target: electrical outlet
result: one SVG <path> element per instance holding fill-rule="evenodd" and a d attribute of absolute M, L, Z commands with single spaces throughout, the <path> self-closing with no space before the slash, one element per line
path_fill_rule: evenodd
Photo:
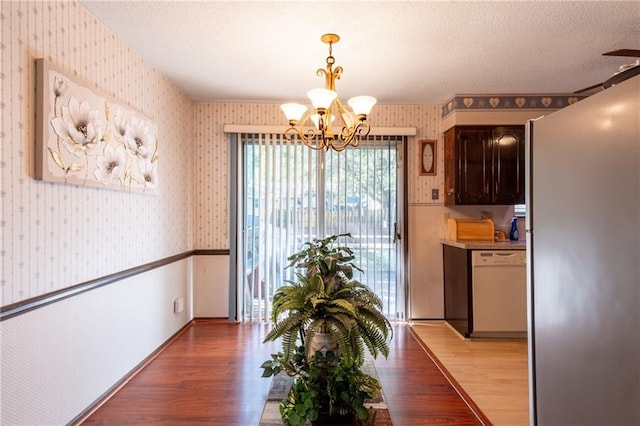
<path fill-rule="evenodd" d="M 439 197 L 439 189 L 432 189 L 432 195 L 431 193 L 432 199 L 433 200 L 437 200 Z"/>
<path fill-rule="evenodd" d="M 493 212 L 481 210 L 480 215 L 481 219 L 493 219 Z"/>
<path fill-rule="evenodd" d="M 175 299 L 173 304 L 174 312 L 175 313 L 179 313 L 183 311 L 184 309 L 184 299 L 181 297 L 179 297 Z"/>

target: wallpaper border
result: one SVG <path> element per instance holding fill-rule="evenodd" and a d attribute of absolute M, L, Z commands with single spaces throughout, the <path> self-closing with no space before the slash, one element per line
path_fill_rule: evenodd
<path fill-rule="evenodd" d="M 441 107 L 441 118 L 444 118 L 455 111 L 472 110 L 554 110 L 563 108 L 588 97 L 591 95 L 575 94 L 535 94 L 513 95 L 490 95 L 468 94 L 456 94 L 447 100 Z"/>

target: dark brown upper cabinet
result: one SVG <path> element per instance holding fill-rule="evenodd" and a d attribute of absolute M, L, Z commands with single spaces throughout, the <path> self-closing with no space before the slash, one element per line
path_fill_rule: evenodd
<path fill-rule="evenodd" d="M 524 203 L 525 175 L 525 157 L 524 126 L 456 126 L 444 133 L 445 149 L 445 205 L 508 205 Z"/>

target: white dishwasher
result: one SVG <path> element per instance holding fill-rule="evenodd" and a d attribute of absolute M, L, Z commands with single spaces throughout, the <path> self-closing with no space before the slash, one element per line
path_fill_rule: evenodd
<path fill-rule="evenodd" d="M 511 251 L 507 250 L 473 250 L 472 255 L 472 301 L 473 323 L 471 337 L 488 337 L 525 338 L 527 335 L 526 252 L 522 250 Z"/>

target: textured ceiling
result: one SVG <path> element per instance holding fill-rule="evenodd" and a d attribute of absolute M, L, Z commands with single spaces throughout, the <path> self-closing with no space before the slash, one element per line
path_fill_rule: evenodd
<path fill-rule="evenodd" d="M 324 67 L 329 48 L 319 40 L 322 34 L 333 31 L 342 37 L 332 50 L 337 63 L 345 69 L 336 89 L 342 100 L 361 93 L 376 96 L 380 104 L 441 104 L 454 93 L 479 94 L 569 93 L 606 80 L 621 66 L 633 62 L 635 58 L 603 57 L 601 53 L 622 48 L 640 49 L 640 1 L 621 2 L 555 1 L 494 2 L 388 1 L 297 1 L 283 2 L 261 1 L 81 1 L 88 10 L 195 100 L 214 101 L 265 102 L 304 101 L 307 89 L 323 86 L 323 79 L 315 75 L 316 68 Z"/>

